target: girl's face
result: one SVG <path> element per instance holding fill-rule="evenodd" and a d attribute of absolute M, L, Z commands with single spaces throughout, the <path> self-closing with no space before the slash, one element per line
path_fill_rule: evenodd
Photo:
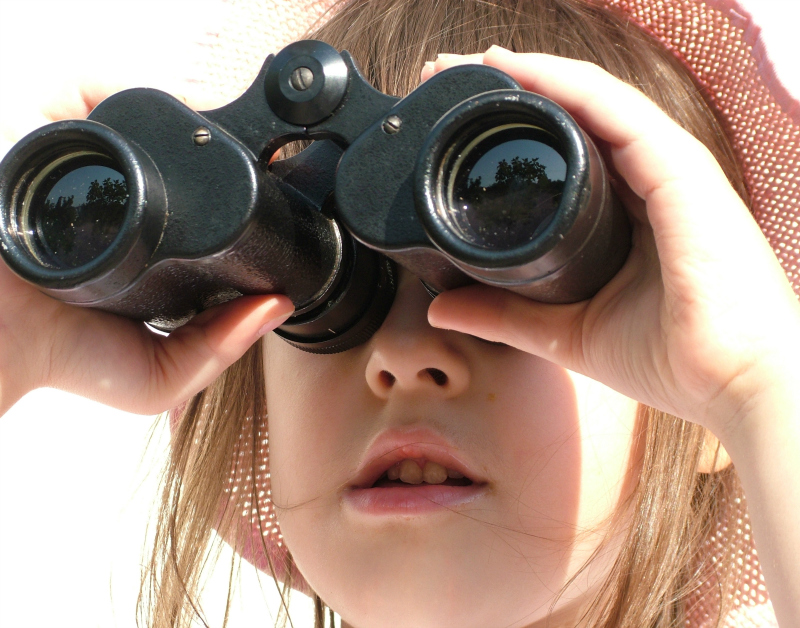
<path fill-rule="evenodd" d="M 640 459 L 636 403 L 597 383 L 525 353 L 454 332 L 433 329 L 427 322 L 428 295 L 417 279 L 403 271 L 396 300 L 385 323 L 366 345 L 330 357 L 304 353 L 270 334 L 266 354 L 272 496 L 283 536 L 301 572 L 317 593 L 352 626 L 529 626 L 546 617 L 555 596 L 599 545 L 610 519 L 635 484 Z M 618 553 L 613 543 L 556 603 L 555 612 L 569 626 L 579 606 L 590 598 Z"/>

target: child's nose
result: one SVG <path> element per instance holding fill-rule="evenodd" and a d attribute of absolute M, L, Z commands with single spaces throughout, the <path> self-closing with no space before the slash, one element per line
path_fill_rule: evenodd
<path fill-rule="evenodd" d="M 395 302 L 386 320 L 370 342 L 370 354 L 365 373 L 368 385 L 376 396 L 387 400 L 390 396 L 404 393 L 433 395 L 439 398 L 449 398 L 459 395 L 468 389 L 470 381 L 469 363 L 460 349 L 456 333 L 433 328 L 427 322 L 427 311 L 431 298 L 417 279 L 403 270 Z"/>

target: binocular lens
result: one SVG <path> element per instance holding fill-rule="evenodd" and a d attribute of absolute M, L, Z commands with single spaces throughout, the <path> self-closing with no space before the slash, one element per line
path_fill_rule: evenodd
<path fill-rule="evenodd" d="M 506 250 L 530 242 L 549 225 L 559 206 L 566 178 L 566 161 L 554 146 L 555 138 L 543 129 L 529 124 L 513 123 L 490 128 L 450 154 L 456 158 L 446 168 L 450 173 L 445 183 L 446 215 L 444 219 L 459 238 L 472 245 L 492 250 Z"/>
<path fill-rule="evenodd" d="M 110 157 L 94 151 L 71 152 L 52 161 L 31 182 L 23 200 L 20 221 L 26 244 L 30 252 L 44 265 L 61 269 L 80 267 L 99 257 L 116 238 L 124 221 L 128 196 L 126 180 L 119 167 Z"/>

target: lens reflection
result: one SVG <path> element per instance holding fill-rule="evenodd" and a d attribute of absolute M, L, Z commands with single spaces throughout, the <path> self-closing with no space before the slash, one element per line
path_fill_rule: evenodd
<path fill-rule="evenodd" d="M 117 236 L 124 220 L 128 193 L 126 179 L 112 159 L 102 154 L 91 152 L 82 152 L 63 157 L 53 162 L 35 179 L 28 192 L 23 216 L 32 252 L 44 262 L 59 268 L 75 268 L 91 262 L 103 253 Z"/>
<path fill-rule="evenodd" d="M 540 128 L 528 125 L 514 124 L 494 128 L 480 135 L 465 148 L 454 164 L 448 187 L 448 221 L 458 236 L 470 244 L 493 250 L 511 249 L 531 241 L 549 225 L 559 206 L 566 178 L 566 161 L 553 146 L 554 138 Z"/>

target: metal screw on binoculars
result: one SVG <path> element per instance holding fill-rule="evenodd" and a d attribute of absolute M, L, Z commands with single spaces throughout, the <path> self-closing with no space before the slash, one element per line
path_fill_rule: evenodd
<path fill-rule="evenodd" d="M 236 101 L 213 111 L 195 112 L 167 94 L 153 89 L 130 89 L 106 99 L 84 120 L 56 122 L 33 132 L 13 147 L 0 165 L 0 253 L 13 271 L 53 298 L 142 320 L 165 331 L 175 329 L 203 310 L 244 294 L 285 293 L 297 311 L 276 333 L 303 350 L 321 353 L 341 352 L 367 341 L 383 322 L 394 298 L 397 262 L 418 276 L 433 293 L 478 280 L 545 302 L 566 303 L 590 298 L 621 268 L 630 249 L 630 225 L 612 190 L 596 147 L 562 108 L 542 97 L 526 92 L 510 77 L 488 66 L 460 66 L 437 74 L 402 100 L 383 94 L 366 83 L 350 55 L 317 41 L 300 41 L 268 58 L 253 85 Z M 279 147 L 298 139 L 316 140 L 295 157 L 268 163 Z"/>

